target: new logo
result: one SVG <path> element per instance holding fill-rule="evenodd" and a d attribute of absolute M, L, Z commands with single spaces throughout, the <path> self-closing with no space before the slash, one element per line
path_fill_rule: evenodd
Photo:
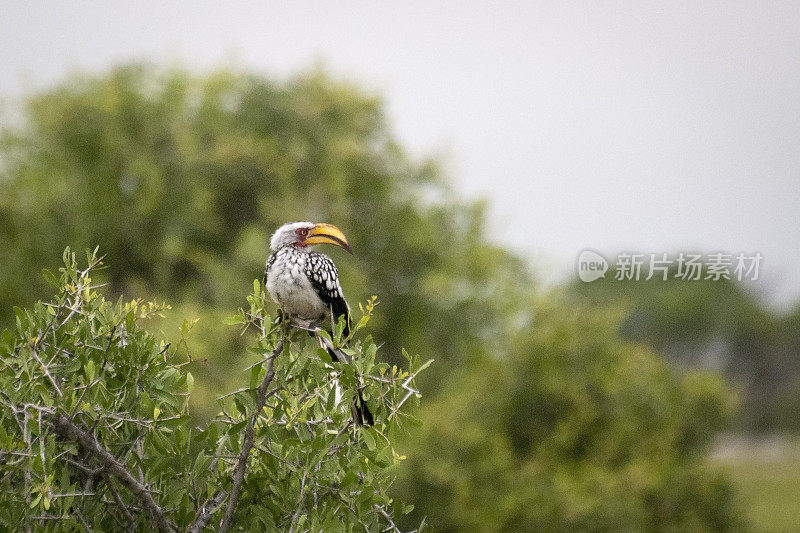
<path fill-rule="evenodd" d="M 596 252 L 589 250 L 584 250 L 579 254 L 577 266 L 579 278 L 584 282 L 591 282 L 604 277 L 609 267 L 609 265 L 605 258 Z"/>

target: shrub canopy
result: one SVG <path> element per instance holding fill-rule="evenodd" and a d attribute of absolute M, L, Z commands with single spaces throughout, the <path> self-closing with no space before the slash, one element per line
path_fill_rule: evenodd
<path fill-rule="evenodd" d="M 236 373 L 244 386 L 220 399 L 220 414 L 202 428 L 195 428 L 187 409 L 193 386 L 192 361 L 170 363 L 170 346 L 142 328 L 141 322 L 165 311 L 165 306 L 136 300 L 107 302 L 93 287 L 92 272 L 102 264 L 94 254 L 88 257 L 89 266 L 79 271 L 73 254 L 67 251 L 60 277 L 46 271 L 45 277 L 61 288 L 55 299 L 26 310 L 16 308 L 16 330 L 4 330 L 0 338 L 0 489 L 0 524 L 7 530 L 71 531 L 88 525 L 106 531 L 124 528 L 140 530 L 216 530 L 228 520 L 249 530 L 307 530 L 342 531 L 383 529 L 409 509 L 385 494 L 401 457 L 389 439 L 410 417 L 400 409 L 417 396 L 415 375 L 424 368 L 416 357 L 408 357 L 409 371 L 375 362 L 377 347 L 368 336 L 354 341 L 345 349 L 354 364 L 335 363 L 304 331 L 295 331 L 265 315 L 260 285 L 248 299 L 250 305 L 230 320 L 258 330 L 252 351 L 260 356 L 246 373 Z M 377 421 L 373 427 L 356 427 L 350 415 L 356 387 L 360 387 Z M 354 333 L 366 326 L 375 303 L 369 303 Z"/>

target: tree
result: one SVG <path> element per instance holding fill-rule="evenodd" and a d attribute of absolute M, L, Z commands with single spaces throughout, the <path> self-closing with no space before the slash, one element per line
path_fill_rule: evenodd
<path fill-rule="evenodd" d="M 246 348 L 236 331 L 221 335 L 216 324 L 243 301 L 242 288 L 263 271 L 272 231 L 289 220 L 333 221 L 349 237 L 355 256 L 332 250 L 348 299 L 359 301 L 380 293 L 382 312 L 373 319 L 372 330 L 383 344 L 387 360 L 402 364 L 402 346 L 455 366 L 474 355 L 483 338 L 499 334 L 507 315 L 518 303 L 519 287 L 534 285 L 523 262 L 485 239 L 485 203 L 460 201 L 433 161 L 413 161 L 403 153 L 386 123 L 380 99 L 317 70 L 284 81 L 226 70 L 196 77 L 184 71 L 135 64 L 122 66 L 99 76 L 82 75 L 24 100 L 23 121 L 9 122 L 0 141 L 0 248 L 15 251 L 0 261 L 0 300 L 16 306 L 47 295 L 47 287 L 30 279 L 30 268 L 38 269 L 67 246 L 81 250 L 99 245 L 111 260 L 105 273 L 111 294 L 145 298 L 169 298 L 179 316 L 201 318 L 193 332 L 197 357 L 210 359 L 208 368 L 198 369 L 194 411 L 213 416 L 213 397 L 233 386 L 225 371 Z M 13 318 L 7 309 L 0 309 L 0 324 Z M 432 367 L 428 380 L 436 384 L 439 370 Z"/>
<path fill-rule="evenodd" d="M 256 330 L 256 361 L 247 371 L 248 384 L 222 399 L 220 414 L 203 428 L 195 429 L 187 408 L 194 380 L 188 369 L 196 362 L 171 363 L 170 352 L 176 349 L 143 329 L 141 322 L 165 312 L 167 305 L 137 301 L 111 303 L 99 295 L 91 277 L 103 265 L 96 254 L 87 254 L 88 267 L 78 270 L 74 253 L 66 250 L 60 277 L 45 270 L 45 278 L 60 289 L 54 301 L 37 303 L 31 310 L 16 309 L 16 331 L 4 330 L 0 338 L 0 405 L 3 411 L 0 426 L 0 524 L 8 530 L 28 529 L 66 531 L 82 528 L 175 531 L 228 530 L 234 523 L 252 529 L 349 531 L 356 525 L 370 530 L 394 528 L 394 519 L 411 509 L 386 496 L 394 467 L 402 458 L 392 445 L 392 437 L 410 418 L 402 409 L 407 400 L 420 396 L 414 387 L 417 374 L 426 367 L 415 357 L 408 357 L 409 371 L 375 361 L 377 346 L 363 334 L 376 302 L 369 302 L 353 332 L 358 337 L 344 348 L 340 334 L 328 339 L 353 358 L 353 366 L 334 362 L 312 337 L 264 314 L 260 285 L 248 299 L 249 309 L 240 311 L 229 321 Z M 359 385 L 377 420 L 373 427 L 354 426 L 349 406 Z"/>
<path fill-rule="evenodd" d="M 448 382 L 436 400 L 422 408 L 419 416 L 425 421 L 399 483 L 397 491 L 416 503 L 416 509 L 441 531 L 729 531 L 744 528 L 725 474 L 705 465 L 705 451 L 736 407 L 721 378 L 697 371 L 679 377 L 648 348 L 618 338 L 619 315 L 581 306 L 571 307 L 553 297 L 539 302 L 534 326 L 513 336 L 510 352 L 501 358 L 488 358 L 463 370 L 459 377 Z"/>
<path fill-rule="evenodd" d="M 741 409 L 734 423 L 738 429 L 748 431 L 798 431 L 800 420 L 796 407 L 800 399 L 800 343 L 797 338 L 797 312 L 783 316 L 763 303 L 741 283 L 731 280 L 683 280 L 675 278 L 675 271 L 666 279 L 623 281 L 608 278 L 590 283 L 575 283 L 568 290 L 574 299 L 595 306 L 601 303 L 618 306 L 626 310 L 626 317 L 621 321 L 620 333 L 624 338 L 648 344 L 664 355 L 677 368 L 705 368 L 719 371 L 741 391 Z"/>

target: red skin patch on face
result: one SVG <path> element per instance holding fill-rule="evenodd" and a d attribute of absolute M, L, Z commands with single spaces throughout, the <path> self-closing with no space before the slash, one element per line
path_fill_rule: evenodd
<path fill-rule="evenodd" d="M 305 242 L 309 230 L 306 228 L 299 228 L 295 230 L 299 239 L 293 245 L 301 247 L 306 247 L 307 245 Z"/>

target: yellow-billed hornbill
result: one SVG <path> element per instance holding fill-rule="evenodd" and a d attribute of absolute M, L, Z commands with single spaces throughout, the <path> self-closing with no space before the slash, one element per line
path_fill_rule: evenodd
<path fill-rule="evenodd" d="M 327 243 L 340 246 L 350 253 L 351 249 L 344 234 L 335 226 L 325 223 L 295 222 L 281 226 L 273 235 L 270 242 L 271 253 L 266 262 L 264 280 L 267 291 L 289 319 L 296 319 L 319 326 L 337 322 L 340 316 L 345 316 L 343 336 L 349 335 L 350 321 L 349 307 L 343 295 L 336 266 L 326 254 L 309 250 L 310 246 Z M 353 412 L 356 422 L 362 425 L 373 425 L 373 417 L 358 386 L 357 399 Z M 345 353 L 330 346 L 325 346 L 334 361 L 349 362 Z"/>

